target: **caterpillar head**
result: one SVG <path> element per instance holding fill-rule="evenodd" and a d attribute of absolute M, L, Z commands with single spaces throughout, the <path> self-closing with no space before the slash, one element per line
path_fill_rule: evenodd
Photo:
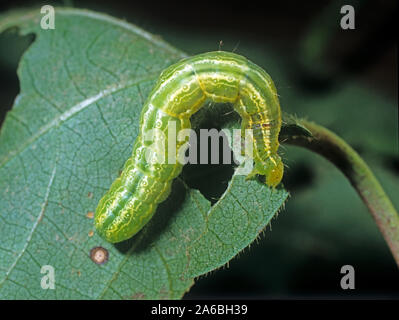
<path fill-rule="evenodd" d="M 283 176 L 284 170 L 284 166 L 282 161 L 279 155 L 274 155 L 267 158 L 266 161 L 256 162 L 253 170 L 250 175 L 251 176 L 258 174 L 265 176 L 265 182 L 268 186 L 272 187 L 276 187 L 281 181 Z"/>

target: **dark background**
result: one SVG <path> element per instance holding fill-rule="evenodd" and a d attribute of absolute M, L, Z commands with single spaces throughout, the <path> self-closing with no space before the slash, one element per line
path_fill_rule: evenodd
<path fill-rule="evenodd" d="M 221 49 L 245 55 L 265 68 L 275 79 L 283 110 L 307 117 L 327 126 L 341 135 L 367 160 L 398 208 L 397 194 L 399 169 L 397 111 L 397 1 L 299 1 L 227 2 L 194 2 L 110 1 L 15 1 L 0 3 L 0 13 L 13 9 L 47 4 L 91 9 L 124 19 L 154 34 L 158 35 L 177 48 L 189 54 Z M 342 175 L 330 163 L 308 152 L 294 147 L 285 147 L 283 156 L 288 165 L 283 183 L 292 195 L 282 213 L 272 223 L 272 231 L 268 229 L 259 241 L 230 262 L 229 266 L 200 278 L 185 298 L 229 298 L 233 297 L 266 298 L 319 297 L 399 297 L 399 272 L 369 213 Z M 7 32 L 0 35 L 0 124 L 20 90 L 16 71 L 19 59 L 34 38 L 28 36 L 23 38 Z M 209 178 L 224 180 L 211 168 L 199 168 L 202 177 L 190 182 L 191 186 L 197 188 L 210 198 L 221 191 L 209 187 Z M 356 14 L 356 30 L 342 30 L 339 25 L 341 15 L 338 9 L 345 4 L 353 4 Z M 356 289 L 343 291 L 340 287 L 340 267 L 347 264 L 353 265 L 356 273 Z"/>

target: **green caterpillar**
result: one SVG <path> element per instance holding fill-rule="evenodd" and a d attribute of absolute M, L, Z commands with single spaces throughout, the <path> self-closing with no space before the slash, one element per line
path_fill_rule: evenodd
<path fill-rule="evenodd" d="M 252 178 L 257 174 L 265 176 L 267 186 L 276 187 L 282 179 L 284 166 L 277 152 L 279 146 L 278 137 L 281 126 L 281 111 L 275 86 L 271 78 L 263 69 L 239 55 L 221 51 L 202 54 L 182 60 L 163 71 L 157 83 L 148 98 L 142 110 L 139 135 L 134 145 L 132 155 L 127 161 L 121 174 L 112 184 L 109 190 L 99 202 L 95 216 L 95 226 L 100 235 L 112 244 L 128 239 L 137 233 L 152 217 L 159 203 L 163 202 L 170 194 L 172 181 L 180 174 L 183 165 L 179 163 L 153 163 L 146 160 L 160 153 L 168 154 L 167 150 L 160 150 L 148 144 L 144 138 L 146 132 L 156 127 L 168 136 L 168 122 L 175 121 L 177 131 L 191 128 L 190 117 L 195 113 L 208 101 L 233 104 L 234 109 L 242 118 L 241 130 L 252 129 L 253 135 L 253 152 L 254 166 L 247 178 Z M 176 153 L 187 145 L 188 138 L 183 141 L 176 140 Z"/>

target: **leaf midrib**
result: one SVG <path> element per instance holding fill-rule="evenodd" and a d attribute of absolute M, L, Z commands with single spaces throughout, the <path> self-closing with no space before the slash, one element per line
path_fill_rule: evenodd
<path fill-rule="evenodd" d="M 125 82 L 124 84 L 114 84 L 109 88 L 105 90 L 100 91 L 98 94 L 85 99 L 78 103 L 73 106 L 65 112 L 52 119 L 50 122 L 43 126 L 33 135 L 23 143 L 20 146 L 20 147 L 9 152 L 8 154 L 0 164 L 0 169 L 12 159 L 23 151 L 42 136 L 52 129 L 58 126 L 64 122 L 78 114 L 86 108 L 90 106 L 94 103 L 107 96 L 117 92 L 139 84 L 156 78 L 159 73 L 160 72 L 153 73 L 149 76 L 141 77 L 132 81 Z"/>

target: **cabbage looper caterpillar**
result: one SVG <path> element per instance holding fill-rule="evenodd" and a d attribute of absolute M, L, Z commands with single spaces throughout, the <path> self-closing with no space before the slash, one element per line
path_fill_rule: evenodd
<path fill-rule="evenodd" d="M 190 117 L 209 101 L 221 103 L 231 103 L 242 119 L 241 125 L 243 136 L 246 129 L 253 129 L 253 153 L 254 167 L 246 178 L 252 178 L 257 174 L 264 175 L 266 184 L 273 187 L 279 184 L 283 175 L 283 163 L 277 152 L 279 146 L 278 137 L 281 126 L 281 111 L 275 86 L 271 78 L 263 69 L 239 55 L 222 51 L 216 51 L 202 54 L 182 60 L 163 71 L 157 83 L 147 99 L 141 114 L 140 131 L 133 148 L 132 156 L 128 159 L 120 176 L 112 184 L 109 190 L 99 202 L 95 216 L 95 226 L 100 235 L 108 241 L 114 243 L 128 239 L 138 232 L 152 217 L 159 203 L 163 201 L 169 196 L 172 182 L 182 171 L 182 163 L 159 163 L 155 161 L 147 161 L 148 157 L 157 158 L 157 154 L 165 152 L 168 157 L 168 150 L 164 151 L 150 146 L 144 137 L 149 130 L 156 128 L 167 134 L 169 121 L 175 121 L 177 131 L 191 128 Z M 175 152 L 179 154 L 179 150 L 187 145 L 188 136 L 184 141 L 177 140 Z"/>

